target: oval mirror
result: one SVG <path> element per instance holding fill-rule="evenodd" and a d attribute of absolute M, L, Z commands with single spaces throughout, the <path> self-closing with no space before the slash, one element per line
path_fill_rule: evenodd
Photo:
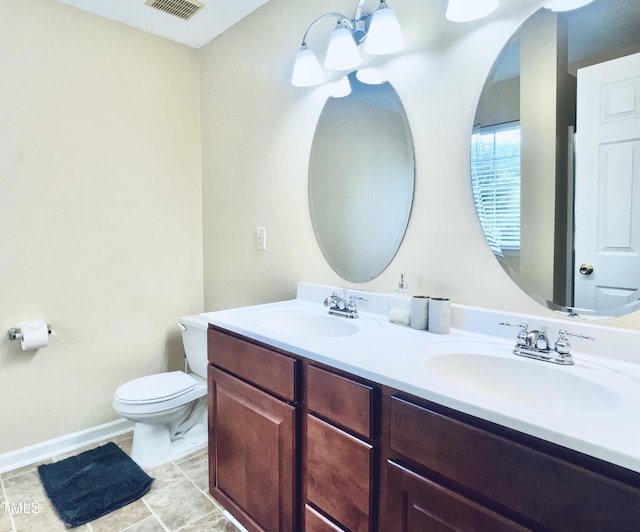
<path fill-rule="evenodd" d="M 471 155 L 471 180 L 478 216 L 492 251 L 512 279 L 537 301 L 554 310 L 578 317 L 614 317 L 640 308 L 640 112 L 640 3 L 628 0 L 596 0 L 580 9 L 556 13 L 543 8 L 530 17 L 509 41 L 496 61 L 483 89 L 475 116 Z"/>
<path fill-rule="evenodd" d="M 414 156 L 412 140 L 405 113 L 397 94 L 388 82 L 373 85 L 361 83 L 352 72 L 349 76 L 352 92 L 346 97 L 328 99 L 318 121 L 311 150 L 308 185 L 310 210 L 314 231 L 323 255 L 335 272 L 347 281 L 359 283 L 368 281 L 376 277 L 388 266 L 401 244 L 410 216 L 414 187 Z"/>

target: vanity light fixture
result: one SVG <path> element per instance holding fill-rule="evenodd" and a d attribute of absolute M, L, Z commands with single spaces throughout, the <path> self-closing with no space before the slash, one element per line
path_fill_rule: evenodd
<path fill-rule="evenodd" d="M 330 94 L 332 97 L 339 98 L 348 96 L 352 90 L 350 82 L 347 75 L 336 81 L 331 83 Z"/>
<path fill-rule="evenodd" d="M 308 87 L 317 85 L 325 81 L 325 76 L 321 66 L 318 61 L 317 57 L 312 50 L 308 50 L 304 42 L 296 57 L 292 78 L 292 85 L 300 87 Z"/>
<path fill-rule="evenodd" d="M 374 13 L 361 11 L 365 0 L 359 0 L 353 18 L 334 12 L 326 13 L 315 19 L 308 27 L 303 36 L 301 46 L 296 57 L 291 82 L 294 86 L 307 87 L 317 85 L 325 81 L 325 76 L 315 53 L 307 48 L 307 38 L 309 31 L 325 18 L 337 18 L 338 22 L 331 34 L 325 58 L 324 67 L 329 70 L 342 71 L 354 70 L 362 61 L 357 47 L 364 44 L 364 51 L 369 54 L 384 55 L 394 53 L 404 48 L 404 38 L 393 10 L 388 7 L 385 0 L 379 0 L 378 7 Z"/>
<path fill-rule="evenodd" d="M 477 20 L 489 15 L 496 10 L 499 5 L 499 0 L 449 0 L 445 15 L 448 20 L 454 22 L 467 22 Z"/>
<path fill-rule="evenodd" d="M 366 68 L 360 69 L 356 72 L 356 78 L 361 82 L 370 85 L 378 85 L 386 82 L 387 80 L 382 74 L 379 70 L 372 68 Z"/>
<path fill-rule="evenodd" d="M 592 2 L 594 0 L 553 0 L 544 4 L 543 7 L 552 11 L 557 12 L 568 11 L 576 9 L 584 6 Z"/>

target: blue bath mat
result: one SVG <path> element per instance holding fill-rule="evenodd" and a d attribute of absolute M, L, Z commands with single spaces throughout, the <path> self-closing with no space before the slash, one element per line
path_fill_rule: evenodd
<path fill-rule="evenodd" d="M 113 441 L 104 445 L 58 462 L 38 466 L 38 472 L 45 490 L 54 507 L 67 527 L 76 527 L 98 518 L 139 499 L 148 491 L 154 479 L 149 476 L 123 451 Z"/>

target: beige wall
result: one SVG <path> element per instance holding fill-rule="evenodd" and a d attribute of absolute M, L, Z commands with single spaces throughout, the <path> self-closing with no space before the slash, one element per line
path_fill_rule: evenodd
<path fill-rule="evenodd" d="M 292 63 L 305 28 L 319 13 L 352 10 L 352 3 L 343 0 L 319 1 L 272 0 L 265 6 L 202 49 L 203 208 L 204 212 L 205 308 L 216 309 L 293 297 L 296 281 L 301 280 L 379 291 L 395 288 L 399 271 L 406 271 L 410 288 L 431 295 L 449 295 L 455 302 L 546 316 L 553 315 L 531 300 L 509 279 L 487 248 L 475 213 L 469 178 L 469 138 L 478 98 L 486 76 L 502 47 L 519 25 L 543 3 L 539 0 L 502 0 L 500 15 L 479 23 L 453 24 L 444 20 L 444 1 L 396 0 L 392 5 L 402 25 L 409 47 L 397 58 L 367 59 L 367 65 L 379 65 L 400 95 L 412 129 L 416 152 L 416 189 L 411 219 L 403 244 L 389 268 L 377 279 L 358 286 L 343 281 L 330 270 L 316 245 L 307 204 L 307 166 L 315 125 L 327 95 L 324 88 L 302 89 L 289 85 Z M 265 253 L 255 250 L 254 226 L 267 226 L 269 247 Z M 606 323 L 640 329 L 640 313 Z M 331 21 L 312 30 L 311 40 L 331 30 Z"/>
<path fill-rule="evenodd" d="M 202 243 L 198 52 L 48 0 L 0 0 L 0 232 L 0 416 L 1 424 L 0 453 L 117 419 L 111 405 L 114 388 L 131 378 L 181 366 L 183 354 L 177 320 L 180 315 L 202 311 Z M 48 348 L 23 354 L 18 341 L 8 342 L 6 330 L 23 320 L 45 319 L 54 327 Z"/>

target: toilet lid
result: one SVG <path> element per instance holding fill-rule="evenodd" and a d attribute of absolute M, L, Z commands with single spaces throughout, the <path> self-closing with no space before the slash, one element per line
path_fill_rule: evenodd
<path fill-rule="evenodd" d="M 194 389 L 198 381 L 181 371 L 170 372 L 151 375 L 132 380 L 120 386 L 116 391 L 115 395 L 118 400 L 125 403 L 132 403 L 141 404 L 165 401 L 184 394 Z"/>

